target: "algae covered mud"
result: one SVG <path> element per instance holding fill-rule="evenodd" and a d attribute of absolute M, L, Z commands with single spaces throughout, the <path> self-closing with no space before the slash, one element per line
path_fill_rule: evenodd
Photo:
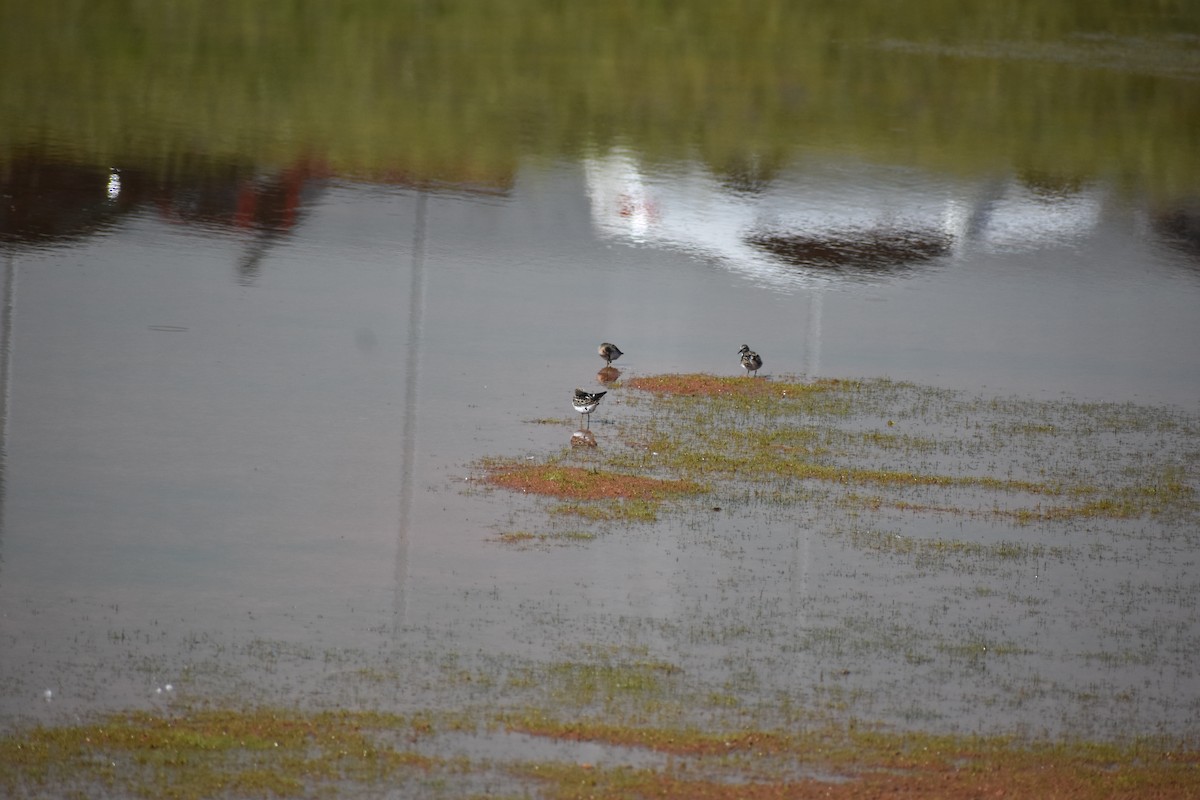
<path fill-rule="evenodd" d="M 582 723 L 547 725 L 518 718 L 493 720 L 488 725 L 537 737 L 612 743 L 607 752 L 644 750 L 642 766 L 595 764 L 575 759 L 505 760 L 430 755 L 431 745 L 477 725 L 460 719 L 357 712 L 303 714 L 274 708 L 249 711 L 203 710 L 172 719 L 143 714 L 113 717 L 98 725 L 38 731 L 20 740 L 0 741 L 0 778 L 11 795 L 58 796 L 59 790 L 127 797 L 309 797 L 313 796 L 623 798 L 858 798 L 914 795 L 951 798 L 982 795 L 1193 798 L 1199 781 L 1195 752 L 1176 752 L 1148 742 L 1121 747 L 1083 744 L 1025 746 L 1000 738 L 951 738 L 830 729 L 785 733 L 742 730 L 734 733 Z"/>
<path fill-rule="evenodd" d="M 605 416 L 592 422 L 596 447 L 565 447 L 479 461 L 466 496 L 492 511 L 477 543 L 492 559 L 523 562 L 536 580 L 463 599 L 507 643 L 483 652 L 455 651 L 450 635 L 381 651 L 311 650 L 263 640 L 225 650 L 215 642 L 194 642 L 180 680 L 153 710 L 13 732 L 1 742 L 0 786 L 14 796 L 102 786 L 119 796 L 307 796 L 311 794 L 477 797 L 859 797 L 906 791 L 946 797 L 1001 790 L 1080 796 L 1193 796 L 1200 787 L 1197 748 L 1200 687 L 1193 656 L 1200 644 L 1196 572 L 1200 418 L 1179 408 L 981 396 L 886 380 L 815 380 L 675 375 L 635 376 L 610 386 Z M 527 425 L 558 432 L 561 420 L 530 420 Z"/>

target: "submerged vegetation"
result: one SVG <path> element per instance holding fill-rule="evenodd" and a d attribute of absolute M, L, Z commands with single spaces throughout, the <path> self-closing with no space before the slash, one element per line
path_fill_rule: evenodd
<path fill-rule="evenodd" d="M 1187 475 L 1195 460 L 1186 447 L 1163 448 L 1163 435 L 1186 441 L 1198 433 L 1195 420 L 1169 410 L 1068 403 L 964 398 L 934 389 L 886 381 L 764 380 L 692 374 L 635 377 L 623 384 L 631 404 L 650 408 L 623 425 L 621 446 L 605 448 L 598 461 L 589 454 L 587 466 L 571 466 L 569 451 L 542 463 L 492 461 L 485 464 L 487 483 L 528 493 L 582 501 L 611 499 L 652 501 L 705 493 L 704 502 L 730 503 L 747 494 L 779 502 L 784 495 L 812 504 L 816 490 L 843 512 L 893 510 L 915 517 L 934 515 L 992 519 L 1021 526 L 1092 519 L 1123 520 L 1196 511 L 1195 490 Z M 575 505 L 575 513 L 602 519 L 616 515 Z M 982 552 L 993 545 L 959 543 L 955 549 Z"/>
<path fill-rule="evenodd" d="M 1199 642 L 1194 616 L 1200 597 L 1184 566 L 1170 566 L 1176 554 L 1197 547 L 1197 417 L 1177 408 L 987 397 L 886 380 L 807 380 L 686 374 L 634 377 L 612 387 L 626 412 L 594 450 L 556 452 L 518 462 L 481 462 L 482 482 L 505 488 L 509 469 L 525 475 L 558 475 L 572 467 L 593 480 L 668 485 L 684 480 L 704 492 L 682 492 L 643 520 L 618 513 L 618 500 L 572 499 L 566 517 L 591 523 L 588 547 L 600 547 L 624 525 L 654 524 L 654 537 L 681 527 L 696 533 L 662 549 L 678 560 L 691 547 L 710 548 L 720 577 L 691 591 L 673 588 L 670 601 L 691 610 L 659 619 L 619 618 L 635 632 L 647 627 L 680 657 L 670 672 L 655 672 L 630 683 L 655 686 L 652 710 L 629 708 L 627 691 L 588 696 L 581 706 L 603 710 L 593 723 L 534 716 L 518 729 L 562 737 L 615 742 L 680 754 L 689 740 L 701 751 L 706 729 L 613 733 L 613 714 L 644 720 L 695 720 L 681 705 L 776 718 L 772 698 L 805 711 L 776 727 L 756 728 L 757 752 L 772 753 L 791 733 L 886 706 L 888 718 L 922 730 L 955 730 L 1000 708 L 1066 720 L 1085 707 L 1090 729 L 1122 740 L 1116 719 L 1175 702 L 1171 690 L 1161 696 L 1139 677 L 1154 664 L 1187 685 L 1194 674 L 1185 652 Z M 552 533 L 565 525 L 562 481 L 520 482 L 529 528 Z M 677 687 L 713 669 L 700 654 L 707 647 L 752 658 L 722 660 L 725 683 L 692 688 L 706 701 L 682 701 Z M 1066 767 L 1049 778 L 1085 796 L 1083 771 Z M 1065 647 L 1060 636 L 1082 624 L 1097 646 Z M 1051 723 L 1032 739 L 1047 753 L 1063 741 Z M 941 776 L 949 793 L 972 791 L 956 774 Z M 763 796 L 808 796 L 787 781 Z M 950 685 L 972 709 L 946 710 Z M 681 784 L 654 775 L 667 792 L 688 792 Z M 1143 564 L 1155 564 L 1156 577 L 1134 582 Z M 930 790 L 926 774 L 904 785 Z M 1200 733 L 1186 725 L 1178 730 L 1185 740 Z M 1186 766 L 1170 780 L 1195 778 Z"/>

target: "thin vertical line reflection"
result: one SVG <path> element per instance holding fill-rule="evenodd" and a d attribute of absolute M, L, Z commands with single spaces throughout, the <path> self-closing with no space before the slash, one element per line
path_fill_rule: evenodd
<path fill-rule="evenodd" d="M 7 451 L 11 389 L 11 371 L 16 282 L 16 264 L 13 254 L 9 253 L 5 262 L 1 312 L 3 316 L 0 326 L 0 555 L 5 536 L 7 466 Z M 0 565 L 4 561 L 0 557 Z"/>
<path fill-rule="evenodd" d="M 797 630 L 807 629 L 807 602 L 809 594 L 811 559 L 811 530 L 805 529 L 800 532 L 804 541 L 795 549 L 794 556 L 800 563 L 793 562 L 790 584 L 792 593 L 791 607 L 801 623 Z M 822 335 L 823 290 L 815 287 L 810 290 L 807 329 L 804 339 L 804 374 L 810 379 L 818 375 L 820 370 Z M 806 670 L 806 666 L 800 664 L 801 659 L 797 656 L 792 663 L 793 677 L 798 681 Z"/>
<path fill-rule="evenodd" d="M 405 378 L 404 405 L 401 423 L 401 475 L 396 555 L 394 576 L 395 588 L 393 615 L 393 638 L 398 638 L 407 621 L 408 556 L 410 519 L 413 496 L 418 385 L 419 357 L 423 323 L 423 299 L 427 198 L 424 188 L 417 193 L 411 260 L 412 267 L 409 298 L 409 321 L 404 372 Z"/>
<path fill-rule="evenodd" d="M 812 288 L 809 295 L 809 309 L 807 331 L 804 344 L 804 374 L 810 378 L 819 375 L 820 369 L 822 332 L 823 291 L 819 288 Z"/>

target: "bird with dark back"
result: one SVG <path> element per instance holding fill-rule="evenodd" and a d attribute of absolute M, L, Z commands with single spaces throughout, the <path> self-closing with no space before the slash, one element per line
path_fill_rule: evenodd
<path fill-rule="evenodd" d="M 587 425 L 590 430 L 590 416 L 597 407 L 607 391 L 592 393 L 586 391 L 576 387 L 572 401 L 573 408 L 579 413 L 583 415 L 587 418 Z"/>
<path fill-rule="evenodd" d="M 616 345 L 608 342 L 604 342 L 599 345 L 598 350 L 600 357 L 604 358 L 607 365 L 611 365 L 611 363 L 621 357 L 623 353 Z"/>
<path fill-rule="evenodd" d="M 741 357 L 740 361 L 741 365 L 746 371 L 747 375 L 756 374 L 763 364 L 763 359 L 755 352 L 750 349 L 748 345 L 743 344 L 739 352 Z"/>

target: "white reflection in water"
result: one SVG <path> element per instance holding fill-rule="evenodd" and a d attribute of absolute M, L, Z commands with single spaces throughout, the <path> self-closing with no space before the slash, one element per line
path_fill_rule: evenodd
<path fill-rule="evenodd" d="M 628 153 L 617 151 L 584 161 L 593 223 L 602 237 L 677 250 L 716 262 L 763 285 L 785 291 L 822 288 L 845 282 L 880 282 L 972 252 L 1027 251 L 1071 242 L 1092 232 L 1100 221 L 1103 196 L 1094 188 L 1069 193 L 1040 193 L 1012 181 L 991 181 L 977 187 L 938 179 L 912 170 L 857 164 L 812 167 L 788 173 L 758 193 L 733 192 L 699 165 L 649 176 Z"/>
<path fill-rule="evenodd" d="M 121 191 L 121 179 L 119 171 L 112 169 L 110 173 L 106 189 L 106 196 L 111 201 L 117 199 Z"/>

